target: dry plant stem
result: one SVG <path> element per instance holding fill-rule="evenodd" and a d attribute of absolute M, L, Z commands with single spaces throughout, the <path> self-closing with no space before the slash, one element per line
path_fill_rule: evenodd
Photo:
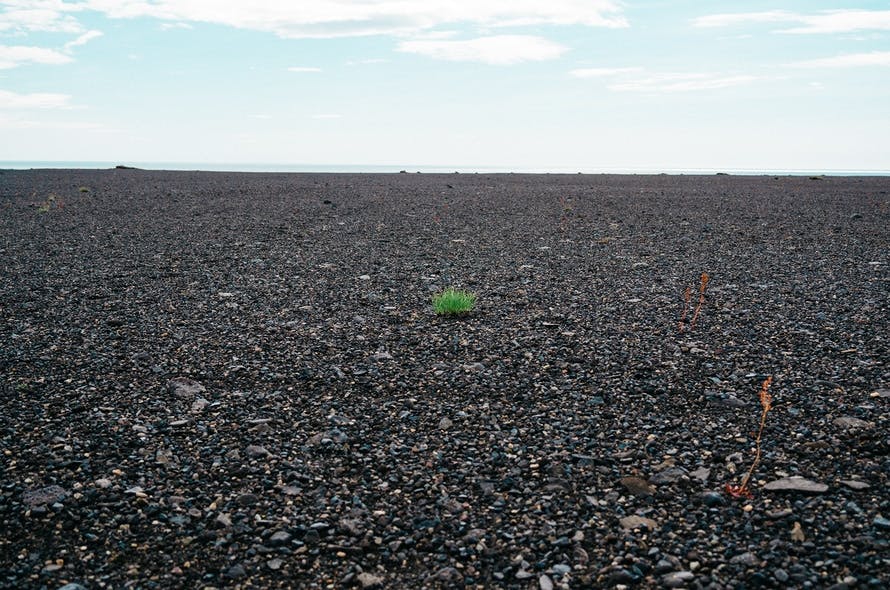
<path fill-rule="evenodd" d="M 748 484 L 761 458 L 761 441 L 767 415 L 771 408 L 771 396 L 768 391 L 772 381 L 772 376 L 769 376 L 763 383 L 760 393 L 760 398 L 762 406 L 762 413 L 758 433 L 755 442 L 756 447 L 754 460 L 749 470 L 746 474 L 737 490 L 738 494 L 742 495 L 748 492 Z"/>
<path fill-rule="evenodd" d="M 707 288 L 709 277 L 706 273 L 702 273 L 701 278 L 700 291 L 700 295 L 699 300 L 693 315 L 690 322 L 690 329 L 692 329 L 695 325 L 697 318 L 699 315 L 701 308 L 705 301 L 705 292 Z"/>

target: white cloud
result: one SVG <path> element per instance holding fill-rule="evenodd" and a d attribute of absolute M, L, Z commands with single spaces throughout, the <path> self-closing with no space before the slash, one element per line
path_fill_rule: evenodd
<path fill-rule="evenodd" d="M 315 67 L 300 67 L 294 66 L 296 67 L 287 67 L 288 71 L 292 72 L 303 73 L 311 73 L 322 72 L 321 68 Z"/>
<path fill-rule="evenodd" d="M 0 45 L 0 69 L 7 69 L 14 68 L 27 63 L 52 64 L 62 64 L 71 62 L 73 58 L 55 50 L 38 47 L 26 46 L 12 46 Z"/>
<path fill-rule="evenodd" d="M 75 47 L 83 45 L 94 39 L 103 35 L 102 32 L 95 30 L 91 30 L 82 34 L 75 39 L 65 44 L 63 49 L 67 52 L 69 52 Z"/>
<path fill-rule="evenodd" d="M 342 117 L 342 115 L 338 114 L 317 114 L 312 116 L 313 119 L 320 119 L 318 120 L 327 119 L 338 119 Z"/>
<path fill-rule="evenodd" d="M 530 61 L 541 61 L 559 57 L 567 48 L 540 37 L 521 35 L 499 35 L 466 40 L 414 40 L 401 42 L 398 46 L 399 51 L 421 54 L 432 58 L 453 61 L 473 61 L 496 65 L 507 65 Z"/>
<path fill-rule="evenodd" d="M 606 27 L 627 27 L 618 0 L 550 0 L 546 2 L 526 0 L 431 0 L 410 2 L 391 0 L 270 0 L 254 3 L 237 0 L 85 0 L 76 3 L 62 0 L 8 0 L 1 3 L 9 9 L 0 18 L 0 27 L 33 30 L 62 30 L 82 32 L 69 13 L 86 10 L 100 12 L 112 18 L 151 17 L 173 22 L 203 22 L 274 33 L 283 37 L 334 37 L 381 34 L 414 34 L 441 26 L 460 23 L 488 27 L 552 25 L 576 25 Z"/>
<path fill-rule="evenodd" d="M 832 57 L 816 59 L 792 63 L 791 65 L 796 67 L 817 68 L 839 68 L 858 67 L 881 66 L 890 66 L 890 51 L 880 52 L 874 52 L 840 55 Z"/>
<path fill-rule="evenodd" d="M 866 30 L 890 30 L 890 10 L 841 10 L 823 11 L 813 14 L 804 14 L 778 10 L 776 11 L 717 14 L 700 17 L 693 20 L 693 25 L 700 27 L 721 27 L 752 23 L 796 23 L 800 26 L 780 30 L 779 32 L 794 34 L 847 33 Z"/>
<path fill-rule="evenodd" d="M 69 102 L 71 97 L 69 95 L 53 93 L 42 93 L 22 94 L 9 91 L 0 90 L 0 109 L 30 110 L 31 109 L 60 109 L 70 108 Z"/>
<path fill-rule="evenodd" d="M 74 17 L 67 13 L 78 9 L 77 5 L 68 4 L 60 0 L 11 0 L 0 2 L 0 7 L 5 8 L 0 14 L 0 31 L 30 32 L 34 31 L 72 33 L 80 33 L 85 29 Z"/>
<path fill-rule="evenodd" d="M 651 93 L 666 93 L 710 90 L 719 89 L 747 84 L 757 80 L 755 76 L 746 75 L 726 76 L 720 76 L 698 73 L 670 73 L 652 75 L 647 77 L 608 85 L 609 89 L 615 91 L 627 91 Z"/>
<path fill-rule="evenodd" d="M 160 26 L 161 30 L 167 31 L 172 30 L 190 30 L 194 28 L 193 26 L 187 23 L 181 22 L 174 22 L 172 23 L 162 23 Z"/>
<path fill-rule="evenodd" d="M 776 10 L 775 11 L 717 14 L 699 17 L 693 20 L 693 25 L 697 27 L 723 27 L 751 23 L 778 22 L 788 22 L 800 19 L 801 16 L 788 11 Z"/>
<path fill-rule="evenodd" d="M 641 71 L 643 68 L 635 67 L 625 67 L 621 68 L 593 68 L 575 69 L 570 71 L 569 74 L 574 77 L 583 78 L 608 77 L 637 72 Z"/>

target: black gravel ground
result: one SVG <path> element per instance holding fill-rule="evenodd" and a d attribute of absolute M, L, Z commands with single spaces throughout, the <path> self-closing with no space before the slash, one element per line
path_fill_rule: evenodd
<path fill-rule="evenodd" d="M 7 171 L 0 173 L 0 485 L 0 586 L 8 588 L 96 588 L 493 587 L 885 588 L 889 585 L 890 369 L 888 362 L 890 178 L 685 176 L 355 175 L 240 174 L 138 171 Z M 767 374 L 774 377 L 760 463 L 751 482 L 753 499 L 731 499 L 723 486 L 738 483 L 752 462 L 761 409 L 757 392 Z M 478 293 L 478 307 L 465 318 L 435 316 L 429 297 L 449 284 Z M 694 310 L 702 271 L 711 278 L 695 328 L 679 330 L 686 287 Z"/>

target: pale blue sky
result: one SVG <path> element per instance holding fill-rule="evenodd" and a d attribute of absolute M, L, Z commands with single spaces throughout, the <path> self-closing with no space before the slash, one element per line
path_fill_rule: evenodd
<path fill-rule="evenodd" d="M 551 0 L 349 0 L 328 1 L 112 0 L 0 0 L 0 160 L 254 163 L 479 167 L 598 170 L 680 170 L 701 169 L 890 171 L 890 2 L 826 2 L 819 0 L 778 2 Z"/>

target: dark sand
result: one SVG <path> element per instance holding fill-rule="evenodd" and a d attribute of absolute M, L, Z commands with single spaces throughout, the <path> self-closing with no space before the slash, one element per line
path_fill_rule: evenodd
<path fill-rule="evenodd" d="M 0 177 L 0 587 L 57 589 L 68 581 L 95 588 L 504 586 L 518 588 L 636 586 L 737 587 L 886 587 L 889 583 L 890 370 L 888 363 L 890 178 L 684 176 L 350 175 L 227 174 L 115 171 L 4 171 Z M 753 499 L 733 499 L 722 491 L 750 467 L 761 410 L 757 393 L 766 375 L 774 376 L 760 464 L 751 483 Z M 478 309 L 467 318 L 449 319 L 434 316 L 429 296 L 449 284 L 478 292 Z M 695 329 L 678 329 L 685 287 L 693 287 L 693 307 L 702 271 L 711 279 Z M 796 475 L 828 488 L 774 492 L 766 483 Z"/>

